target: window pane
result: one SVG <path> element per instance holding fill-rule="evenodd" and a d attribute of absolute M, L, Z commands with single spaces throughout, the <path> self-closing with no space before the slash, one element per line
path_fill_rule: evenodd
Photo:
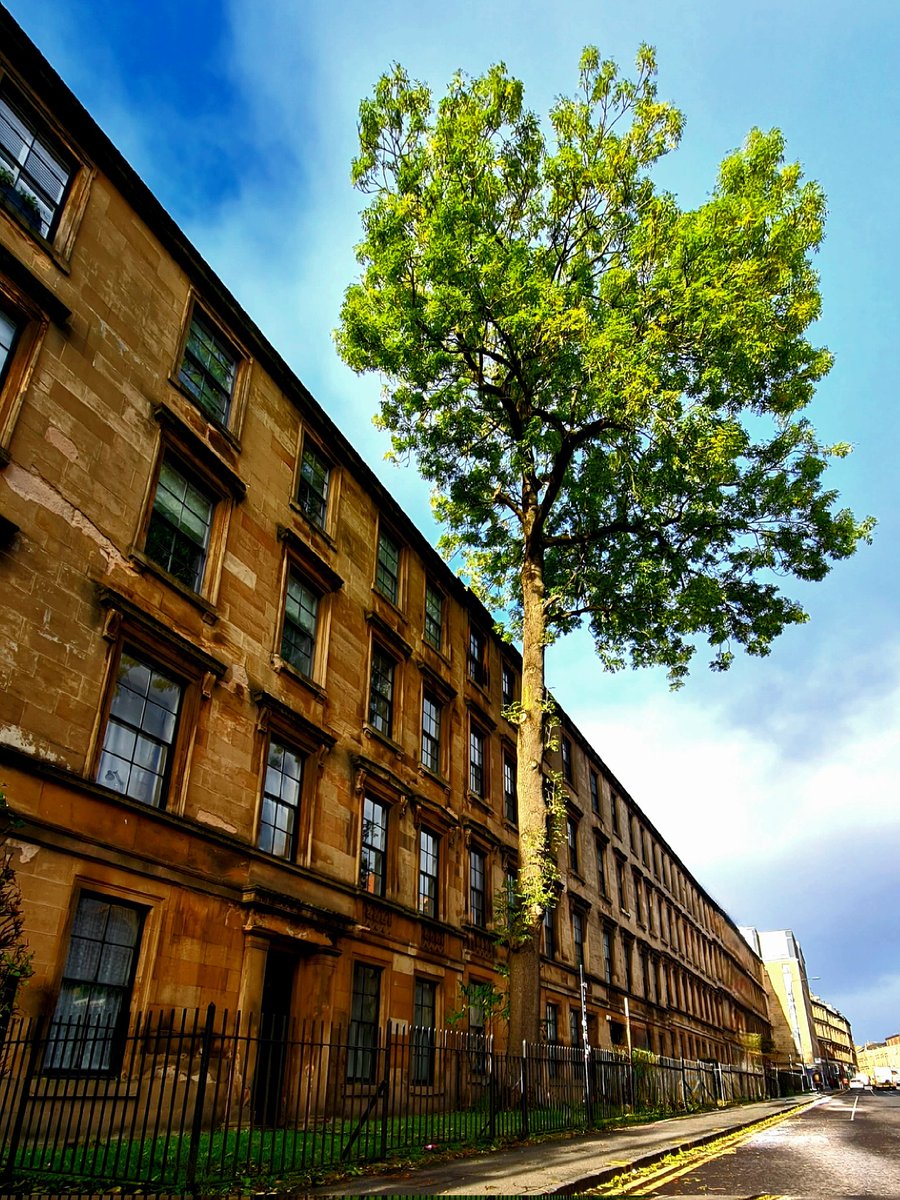
<path fill-rule="evenodd" d="M 376 571 L 376 587 L 387 599 L 396 604 L 398 600 L 399 590 L 399 579 L 400 549 L 396 542 L 384 531 L 379 531 Z"/>
<path fill-rule="evenodd" d="M 237 361 L 237 357 L 224 340 L 199 314 L 195 314 L 192 320 L 179 377 L 182 383 L 207 415 L 222 424 L 226 424 L 233 391 Z"/>
<path fill-rule="evenodd" d="M 18 327 L 16 322 L 4 311 L 0 309 L 0 381 L 2 381 L 11 353 Z"/>
<path fill-rule="evenodd" d="M 486 659 L 486 641 L 484 637 L 479 631 L 472 629 L 470 633 L 467 660 L 467 668 L 469 677 L 478 684 L 484 686 L 487 682 Z"/>
<path fill-rule="evenodd" d="M 215 502 L 189 480 L 171 460 L 165 459 L 162 464 L 148 530 L 145 549 L 148 556 L 192 590 L 197 591 L 202 582 Z"/>
<path fill-rule="evenodd" d="M 469 852 L 469 876 L 470 920 L 476 926 L 482 927 L 486 924 L 485 885 L 485 877 L 486 861 L 483 853 L 474 849 Z"/>
<path fill-rule="evenodd" d="M 414 996 L 413 1026 L 411 1040 L 411 1080 L 414 1084 L 425 1085 L 431 1084 L 434 1079 L 434 1055 L 435 1040 L 434 1033 L 436 1006 L 436 985 L 430 981 L 416 980 Z"/>
<path fill-rule="evenodd" d="M 44 137 L 40 135 L 38 123 L 27 111 L 9 97 L 0 97 L 0 168 L 12 177 L 12 182 L 0 184 L 0 189 L 7 207 L 11 207 L 42 236 L 48 236 L 71 173 L 71 168 L 52 150 Z"/>
<path fill-rule="evenodd" d="M 297 499 L 300 507 L 309 519 L 319 526 L 324 526 L 327 512 L 327 499 L 330 468 L 311 444 L 305 442 L 302 455 Z"/>
<path fill-rule="evenodd" d="M 77 1071 L 107 1071 L 115 1069 L 122 1049 L 119 1021 L 127 1012 L 142 924 L 142 914 L 132 906 L 112 903 L 100 897 L 82 895 L 76 912 L 60 992 L 49 1034 L 43 1067 L 48 1070 Z"/>
<path fill-rule="evenodd" d="M 347 1065 L 347 1078 L 352 1081 L 368 1082 L 375 1078 L 377 1062 L 377 1054 L 381 969 L 357 962 L 354 967 Z"/>
<path fill-rule="evenodd" d="M 273 738 L 269 744 L 264 784 L 258 843 L 259 847 L 265 851 L 284 858 L 293 858 L 296 847 L 295 843 L 301 791 L 303 760 L 297 753 Z"/>
<path fill-rule="evenodd" d="M 479 797 L 485 797 L 485 769 L 484 754 L 485 742 L 484 735 L 474 728 L 470 730 L 469 783 L 470 790 Z"/>
<path fill-rule="evenodd" d="M 387 806 L 367 796 L 364 801 L 360 864 L 360 886 L 365 890 L 375 895 L 385 895 L 385 860 L 387 844 Z"/>
<path fill-rule="evenodd" d="M 424 766 L 435 773 L 439 773 L 441 765 L 441 707 L 433 697 L 426 693 L 423 696 L 422 735 L 421 760 Z"/>
<path fill-rule="evenodd" d="M 437 917 L 438 857 L 438 840 L 436 835 L 423 828 L 420 832 L 419 874 L 419 911 L 428 916 Z"/>
<path fill-rule="evenodd" d="M 504 811 L 506 820 L 513 824 L 517 824 L 517 797 L 516 766 L 514 761 L 507 756 L 504 756 L 503 767 Z"/>
<path fill-rule="evenodd" d="M 394 660 L 376 645 L 372 652 L 369 712 L 369 723 L 380 732 L 390 737 L 392 730 L 394 672 L 395 665 Z"/>
<path fill-rule="evenodd" d="M 443 616 L 443 595 L 429 585 L 426 587 L 425 604 L 424 639 L 436 649 L 440 649 L 442 644 Z"/>
<path fill-rule="evenodd" d="M 175 740 L 178 713 L 183 689 L 181 685 L 160 671 L 139 660 L 127 651 L 122 651 L 115 693 L 113 697 L 97 774 L 97 782 L 132 798 L 157 807 L 161 805 L 167 778 L 169 751 Z"/>
<path fill-rule="evenodd" d="M 288 578 L 281 652 L 283 658 L 307 677 L 312 675 L 318 605 L 318 597 L 293 571 Z"/>

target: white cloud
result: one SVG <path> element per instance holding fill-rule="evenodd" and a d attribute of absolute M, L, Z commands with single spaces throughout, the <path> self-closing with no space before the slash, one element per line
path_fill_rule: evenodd
<path fill-rule="evenodd" d="M 900 830 L 896 793 L 900 748 L 900 654 L 895 647 L 891 656 L 893 686 L 874 696 L 859 692 L 851 715 L 836 719 L 829 730 L 827 712 L 820 712 L 819 754 L 810 761 L 804 746 L 778 740 L 748 726 L 731 724 L 723 704 L 700 703 L 686 693 L 674 695 L 657 692 L 633 699 L 624 707 L 605 706 L 572 714 L 632 795 L 701 880 L 711 869 L 718 875 L 732 868 L 747 871 L 771 858 L 803 853 L 811 838 L 826 839 L 837 833 L 852 841 L 881 830 L 884 837 Z"/>

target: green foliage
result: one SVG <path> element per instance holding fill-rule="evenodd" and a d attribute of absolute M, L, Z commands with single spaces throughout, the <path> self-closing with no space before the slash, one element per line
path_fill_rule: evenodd
<path fill-rule="evenodd" d="M 23 934 L 24 924 L 21 908 L 21 897 L 12 863 L 12 856 L 6 846 L 8 830 L 17 823 L 9 810 L 5 794 L 0 790 L 0 1029 L 13 1011 L 18 986 L 32 976 L 31 957 Z"/>
<path fill-rule="evenodd" d="M 752 130 L 741 148 L 725 157 L 708 201 L 689 211 L 654 186 L 649 171 L 679 140 L 684 118 L 657 95 L 655 53 L 642 46 L 632 81 L 590 47 L 582 55 L 578 93 L 555 102 L 546 124 L 524 106 L 523 87 L 499 64 L 477 79 L 457 73 L 440 102 L 397 65 L 361 105 L 354 182 L 369 197 L 358 254 L 362 277 L 346 291 L 336 344 L 356 371 L 378 370 L 386 380 L 380 420 L 391 431 L 395 455 L 413 455 L 434 487 L 434 509 L 447 528 L 443 547 L 463 552 L 472 585 L 489 604 L 522 620 L 521 564 L 530 553 L 543 564 L 547 641 L 587 621 L 604 666 L 663 664 L 675 684 L 685 675 L 699 636 L 709 639 L 716 669 L 729 666 L 735 645 L 763 655 L 784 627 L 807 619 L 800 605 L 781 592 L 780 579 L 817 580 L 871 534 L 872 520 L 856 521 L 822 482 L 827 462 L 849 448 L 822 445 L 802 413 L 832 362 L 829 352 L 805 337 L 820 311 L 819 281 L 810 261 L 822 239 L 826 198 L 785 156 L 781 133 Z"/>
<path fill-rule="evenodd" d="M 847 445 L 821 445 L 804 411 L 831 364 L 831 354 L 805 336 L 820 311 L 819 282 L 811 261 L 823 238 L 825 198 L 785 156 L 781 133 L 752 130 L 741 148 L 725 157 L 707 202 L 690 211 L 652 183 L 651 170 L 680 140 L 683 115 L 657 96 L 655 54 L 643 45 L 631 80 L 589 46 L 581 57 L 576 95 L 558 99 L 544 123 L 524 105 L 523 87 L 500 63 L 479 78 L 456 74 L 440 101 L 397 65 L 361 104 L 353 182 L 368 198 L 357 255 L 362 273 L 346 291 L 336 341 L 344 360 L 356 371 L 379 371 L 385 382 L 378 421 L 391 432 L 394 456 L 415 458 L 432 491 L 445 553 L 461 552 L 472 587 L 489 607 L 505 613 L 522 644 L 523 698 L 513 711 L 518 728 L 519 874 L 515 901 L 500 936 L 509 945 L 510 1037 L 514 1042 L 537 1039 L 539 979 L 533 965 L 540 915 L 555 899 L 561 799 L 541 796 L 543 759 L 553 725 L 545 706 L 544 650 L 556 637 L 587 623 L 604 667 L 663 665 L 677 687 L 704 635 L 716 669 L 728 668 L 736 646 L 762 656 L 785 627 L 807 620 L 801 605 L 782 591 L 782 579 L 818 580 L 872 534 L 873 520 L 857 521 L 822 480 L 829 460 L 849 453 Z"/>
<path fill-rule="evenodd" d="M 452 1026 L 469 1021 L 471 1008 L 478 1009 L 482 1017 L 482 1026 L 487 1032 L 491 1029 L 495 1018 L 506 1020 L 508 1016 L 508 998 L 505 992 L 498 991 L 491 982 L 480 982 L 475 981 L 468 983 L 460 982 L 459 987 L 462 1003 L 461 1007 L 448 1013 L 446 1017 L 447 1024 Z"/>
<path fill-rule="evenodd" d="M 15 189 L 18 199 L 18 203 L 23 206 L 34 219 L 40 219 L 40 209 L 37 201 L 33 195 L 15 187 L 14 175 L 5 168 L 0 167 L 0 187 Z"/>

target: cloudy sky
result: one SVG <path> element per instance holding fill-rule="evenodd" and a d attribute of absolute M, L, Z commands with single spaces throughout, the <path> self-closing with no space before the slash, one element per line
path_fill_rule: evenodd
<path fill-rule="evenodd" d="M 875 542 L 819 584 L 796 590 L 812 619 L 783 637 L 767 660 L 740 660 L 726 676 L 706 672 L 702 653 L 686 688 L 673 695 L 660 672 L 603 674 L 579 636 L 553 648 L 548 663 L 552 688 L 564 706 L 696 876 L 739 924 L 793 929 L 804 948 L 813 988 L 848 1015 L 858 1042 L 900 1032 L 900 811 L 897 804 L 900 734 L 900 633 L 898 629 L 898 424 L 896 394 L 900 244 L 897 234 L 900 7 L 895 0 L 562 0 L 365 0 L 5 0 L 14 15 L 307 385 L 430 536 L 435 536 L 425 490 L 412 473 L 383 463 L 385 441 L 369 425 L 380 387 L 375 379 L 358 380 L 338 361 L 331 338 L 343 290 L 354 275 L 359 202 L 349 183 L 358 101 L 394 60 L 441 92 L 456 68 L 476 74 L 500 59 L 524 81 L 530 106 L 545 111 L 554 96 L 573 89 L 580 48 L 591 42 L 626 66 L 643 40 L 658 47 L 661 97 L 674 101 L 688 117 L 682 148 L 664 162 L 658 177 L 687 206 L 704 201 L 721 158 L 754 126 L 783 129 L 791 156 L 824 185 L 829 201 L 827 236 L 819 261 L 825 308 L 816 336 L 834 352 L 837 362 L 810 412 L 824 440 L 850 440 L 855 453 L 831 471 L 831 481 L 855 513 L 879 518 Z"/>

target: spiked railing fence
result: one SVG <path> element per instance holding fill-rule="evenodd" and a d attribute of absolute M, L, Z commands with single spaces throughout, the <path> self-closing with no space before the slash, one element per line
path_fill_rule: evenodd
<path fill-rule="evenodd" d="M 228 1189 L 232 1185 L 309 1178 L 346 1165 L 556 1131 L 588 1128 L 630 1113 L 671 1113 L 765 1097 L 774 1088 L 762 1072 L 722 1065 L 559 1045 L 527 1045 L 517 1054 L 497 1052 L 490 1038 L 453 1030 L 333 1025 L 219 1012 L 210 1008 L 136 1014 L 125 1028 L 82 1021 L 66 1023 L 12 1019 L 0 1048 L 0 1183 L 2 1191 L 49 1191 L 57 1195 L 116 1189 L 188 1194 Z"/>

